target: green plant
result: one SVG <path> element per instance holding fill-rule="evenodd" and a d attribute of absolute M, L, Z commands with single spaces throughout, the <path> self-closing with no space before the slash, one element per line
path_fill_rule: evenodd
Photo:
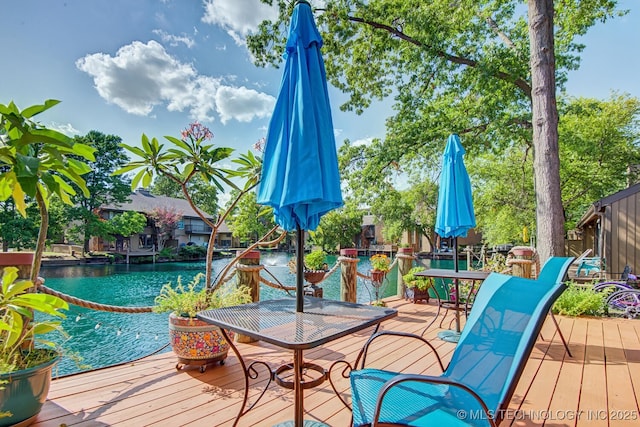
<path fill-rule="evenodd" d="M 415 288 L 419 290 L 423 291 L 433 286 L 433 278 L 426 277 L 422 276 L 418 276 L 415 274 L 425 270 L 423 269 L 425 268 L 418 266 L 411 268 L 408 273 L 402 276 L 403 280 L 407 285 L 409 287 Z"/>
<path fill-rule="evenodd" d="M 175 257 L 176 252 L 176 248 L 170 247 L 166 247 L 159 251 L 158 256 L 158 257 L 172 259 Z"/>
<path fill-rule="evenodd" d="M 50 320 L 34 321 L 34 313 L 39 313 L 59 318 L 66 317 L 62 311 L 68 309 L 67 303 L 61 299 L 52 295 L 28 292 L 34 286 L 30 280 L 18 280 L 18 269 L 14 267 L 5 267 L 1 278 L 0 303 L 0 373 L 6 373 L 37 366 L 56 357 L 55 344 L 45 339 L 43 335 L 56 330 L 62 332 L 59 321 Z M 43 348 L 36 347 L 36 343 L 43 346 Z"/>
<path fill-rule="evenodd" d="M 572 282 L 568 282 L 568 287 L 560 296 L 552 307 L 553 313 L 570 316 L 576 316 L 585 315 L 600 316 L 604 314 L 605 310 L 605 301 L 610 292 L 604 291 L 595 291 L 592 287 L 583 286 L 571 281 Z"/>
<path fill-rule="evenodd" d="M 318 270 L 322 270 L 325 263 L 326 257 L 326 253 L 322 250 L 318 249 L 311 252 L 305 255 L 304 259 L 304 263 L 307 270 L 312 270 L 316 271 Z"/>
<path fill-rule="evenodd" d="M 26 197 L 35 200 L 39 210 L 40 223 L 30 279 L 35 283 L 39 274 L 40 265 L 44 251 L 49 223 L 48 209 L 51 195 L 55 194 L 66 204 L 73 205 L 71 197 L 76 194 L 73 184 L 80 189 L 86 197 L 90 195 L 82 175 L 90 172 L 91 168 L 77 157 L 91 161 L 95 161 L 93 154 L 95 149 L 87 145 L 75 142 L 64 134 L 47 128 L 32 120 L 32 117 L 58 104 L 58 100 L 48 100 L 42 105 L 34 105 L 21 110 L 12 102 L 7 105 L 0 104 L 0 165 L 2 172 L 0 176 L 0 202 L 12 198 L 18 211 L 22 216 L 26 218 Z"/>
<path fill-rule="evenodd" d="M 178 257 L 185 259 L 199 259 L 205 257 L 207 252 L 207 248 L 201 246 L 195 245 L 186 245 L 180 247 L 178 251 Z"/>
<path fill-rule="evenodd" d="M 181 278 L 177 278 L 177 283 L 175 287 L 170 282 L 163 285 L 159 294 L 155 299 L 155 304 L 153 311 L 157 313 L 172 312 L 182 317 L 189 317 L 194 318 L 197 312 L 208 309 L 232 306 L 251 302 L 252 300 L 250 287 L 244 286 L 237 286 L 233 283 L 228 283 L 214 291 L 212 291 L 205 286 L 201 286 L 200 282 L 205 275 L 199 272 L 186 287 L 182 283 Z"/>
<path fill-rule="evenodd" d="M 196 121 L 181 132 L 181 139 L 170 136 L 164 136 L 172 145 L 168 149 L 155 138 L 150 139 L 143 133 L 140 147 L 123 144 L 120 145 L 140 160 L 133 160 L 113 174 L 118 175 L 135 172 L 131 184 L 134 189 L 140 185 L 145 188 L 152 184 L 154 176 L 162 175 L 180 187 L 185 199 L 204 223 L 212 229 L 206 250 L 206 286 L 212 288 L 221 285 L 221 282 L 213 284 L 213 274 L 211 266 L 213 259 L 216 235 L 220 227 L 242 198 L 256 187 L 259 181 L 261 166 L 261 160 L 250 152 L 230 161 L 237 165 L 236 170 L 228 170 L 219 165 L 228 161 L 234 149 L 227 147 L 216 147 L 208 141 L 214 137 L 210 129 Z M 237 191 L 237 195 L 227 206 L 225 210 L 212 216 L 208 215 L 196 206 L 190 187 L 196 177 L 208 184 L 214 185 L 221 191 L 225 191 L 223 184 Z M 244 186 L 239 187 L 233 182 L 237 179 L 244 179 Z"/>
<path fill-rule="evenodd" d="M 390 259 L 384 254 L 376 254 L 372 256 L 371 255 L 370 260 L 371 266 L 373 270 L 377 270 L 381 271 L 388 272 L 390 268 Z"/>

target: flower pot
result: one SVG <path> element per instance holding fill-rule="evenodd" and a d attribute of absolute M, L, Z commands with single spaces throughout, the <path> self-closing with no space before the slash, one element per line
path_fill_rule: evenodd
<path fill-rule="evenodd" d="M 18 277 L 22 279 L 28 279 L 30 276 L 32 264 L 34 256 L 34 252 L 0 252 L 0 269 L 1 269 L 7 266 L 16 266 L 19 270 Z"/>
<path fill-rule="evenodd" d="M 386 275 L 387 272 L 382 270 L 372 270 L 371 273 L 372 282 L 376 283 L 380 283 L 385 279 Z"/>
<path fill-rule="evenodd" d="M 413 248 L 409 247 L 402 247 L 398 249 L 398 253 L 401 254 L 408 255 L 412 255 L 413 253 Z"/>
<path fill-rule="evenodd" d="M 324 278 L 326 272 L 323 270 L 307 270 L 305 271 L 304 272 L 304 279 L 308 282 L 314 285 L 321 282 Z"/>
<path fill-rule="evenodd" d="M 52 369 L 59 359 L 56 355 L 53 359 L 39 366 L 9 373 L 4 374 L 0 374 L 0 382 L 8 382 L 0 386 L 0 412 L 8 411 L 12 413 L 12 417 L 0 418 L 0 427 L 11 426 L 21 423 L 21 427 L 29 425 L 34 421 L 46 400 L 50 385 Z"/>
<path fill-rule="evenodd" d="M 238 262 L 245 265 L 260 265 L 260 257 L 261 253 L 257 250 L 252 250 L 246 253 L 242 257 L 241 255 L 243 251 L 239 250 L 236 253 L 236 257 L 240 257 L 239 261 Z"/>
<path fill-rule="evenodd" d="M 358 254 L 358 252 L 357 248 L 344 248 L 340 250 L 340 255 L 343 256 L 353 258 L 357 258 Z"/>
<path fill-rule="evenodd" d="M 514 256 L 522 258 L 531 258 L 533 255 L 533 251 L 529 249 L 512 249 L 511 252 Z"/>
<path fill-rule="evenodd" d="M 430 299 L 429 288 L 422 290 L 415 287 L 406 287 L 405 299 L 412 301 L 412 303 L 416 303 L 420 301 L 425 301 L 428 303 Z"/>
<path fill-rule="evenodd" d="M 223 365 L 228 353 L 229 345 L 222 334 L 220 328 L 198 319 L 178 316 L 172 313 L 169 317 L 169 337 L 171 346 L 179 361 L 175 368 L 178 370 L 188 365 L 195 366 L 199 366 L 202 373 L 205 370 L 207 365 L 218 362 Z M 233 332 L 228 330 L 229 339 L 233 339 Z"/>

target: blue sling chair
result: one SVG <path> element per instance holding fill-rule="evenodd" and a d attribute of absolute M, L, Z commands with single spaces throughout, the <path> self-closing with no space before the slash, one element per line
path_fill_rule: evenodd
<path fill-rule="evenodd" d="M 420 336 L 401 332 L 385 331 L 375 334 L 368 340 L 356 361 L 356 368 L 350 374 L 354 426 L 408 425 L 413 426 L 497 426 L 504 417 L 513 393 L 552 304 L 566 287 L 562 282 L 573 258 L 553 257 L 545 265 L 547 271 L 535 280 L 493 273 L 483 283 L 478 292 L 465 326 L 446 371 L 434 347 Z M 439 376 L 405 374 L 364 367 L 367 353 L 371 342 L 385 335 L 417 339 L 430 347 L 444 372 Z"/>

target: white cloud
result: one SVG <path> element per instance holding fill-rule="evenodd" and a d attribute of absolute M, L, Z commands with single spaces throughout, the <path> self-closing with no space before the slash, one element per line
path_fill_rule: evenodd
<path fill-rule="evenodd" d="M 170 34 L 160 29 L 155 29 L 157 30 L 153 30 L 153 33 L 159 36 L 163 42 L 167 43 L 171 46 L 176 46 L 180 43 L 182 43 L 189 48 L 192 48 L 195 44 L 195 40 L 183 34 L 182 36 L 178 36 Z"/>
<path fill-rule="evenodd" d="M 257 30 L 259 24 L 264 20 L 276 20 L 278 12 L 276 6 L 270 6 L 263 3 L 259 0 L 204 0 L 204 4 L 205 12 L 202 21 L 207 24 L 218 25 L 227 31 L 238 45 L 244 45 L 246 35 Z"/>
<path fill-rule="evenodd" d="M 364 145 L 367 146 L 372 144 L 374 138 L 372 137 L 368 137 L 370 138 L 365 138 L 356 140 L 352 142 L 352 145 L 355 146 L 360 146 Z"/>
<path fill-rule="evenodd" d="M 216 95 L 216 102 L 222 123 L 224 123 L 233 117 L 240 122 L 249 122 L 254 118 L 268 117 L 272 112 L 275 102 L 275 98 L 269 95 L 250 89 L 243 87 L 237 87 L 221 86 Z"/>
<path fill-rule="evenodd" d="M 79 134 L 80 133 L 72 124 L 68 123 L 64 124 L 53 122 L 51 122 L 47 127 L 62 133 L 68 136 L 72 137 Z"/>
<path fill-rule="evenodd" d="M 269 95 L 242 87 L 222 86 L 222 79 L 201 75 L 189 64 L 182 63 L 167 53 L 162 45 L 155 41 L 150 41 L 146 44 L 136 41 L 119 49 L 115 56 L 102 53 L 87 55 L 75 62 L 77 67 L 93 77 L 95 87 L 101 97 L 107 101 L 117 105 L 128 113 L 145 116 L 150 115 L 156 106 L 164 104 L 169 111 L 188 111 L 191 118 L 204 122 L 214 121 L 214 112 L 218 112 L 223 123 L 231 119 L 247 122 L 257 117 L 266 117 L 270 112 L 276 100 Z"/>

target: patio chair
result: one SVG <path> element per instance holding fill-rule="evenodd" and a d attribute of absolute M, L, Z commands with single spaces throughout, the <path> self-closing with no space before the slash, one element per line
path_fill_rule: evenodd
<path fill-rule="evenodd" d="M 446 371 L 434 347 L 420 336 L 401 332 L 385 331 L 373 335 L 366 343 L 356 361 L 356 369 L 350 373 L 354 426 L 402 425 L 419 426 L 497 426 L 507 414 L 507 407 L 551 305 L 566 287 L 559 280 L 547 280 L 546 275 L 539 280 L 525 279 L 493 272 L 484 282 L 477 293 L 474 305 Z M 372 342 L 386 335 L 416 339 L 430 347 L 444 372 L 439 376 L 400 373 L 365 367 L 367 352 Z M 552 266 L 559 262 L 564 270 L 574 258 L 552 258 Z"/>

